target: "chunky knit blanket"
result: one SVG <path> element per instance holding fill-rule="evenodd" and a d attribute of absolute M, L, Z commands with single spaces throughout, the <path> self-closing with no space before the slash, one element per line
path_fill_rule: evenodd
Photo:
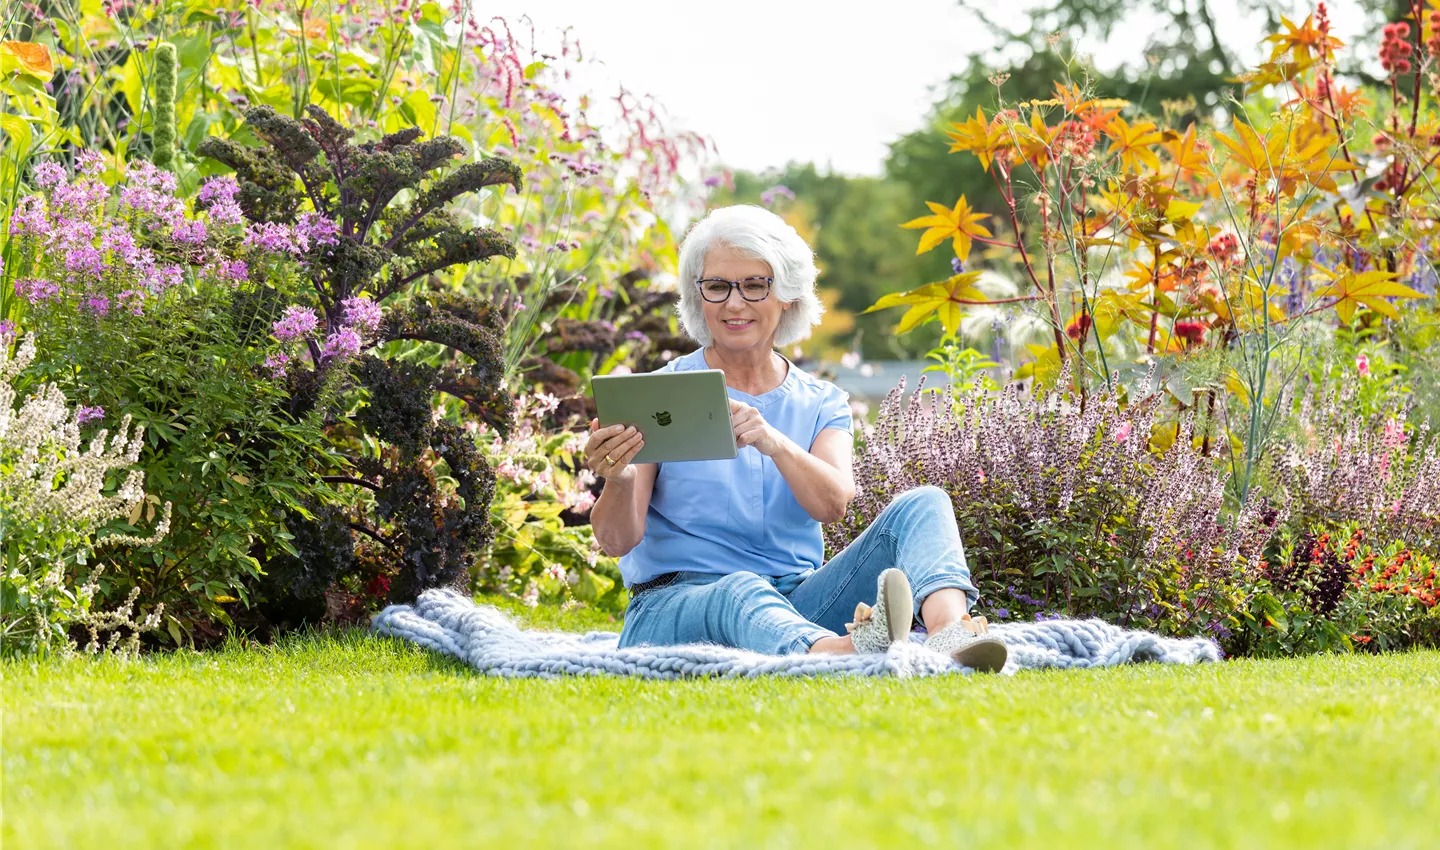
<path fill-rule="evenodd" d="M 892 645 L 885 654 L 772 656 L 710 644 L 618 648 L 617 632 L 566 633 L 522 629 L 504 613 L 491 606 L 476 603 L 449 589 L 424 592 L 414 605 L 391 605 L 374 617 L 373 628 L 379 634 L 396 636 L 464 661 L 485 674 L 512 678 L 607 674 L 653 678 L 853 675 L 911 677 L 972 672 L 947 657 L 924 648 L 922 635 L 912 635 L 909 643 Z M 1127 630 L 1094 619 L 992 624 L 990 632 L 1008 645 L 1009 657 L 1004 673 L 1019 669 L 1096 667 L 1143 661 L 1190 664 L 1221 659 L 1218 646 L 1206 638 L 1173 639 L 1138 630 Z"/>

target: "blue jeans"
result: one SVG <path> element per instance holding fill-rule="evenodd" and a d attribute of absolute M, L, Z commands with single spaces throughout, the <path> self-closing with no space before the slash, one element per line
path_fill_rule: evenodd
<path fill-rule="evenodd" d="M 818 638 L 843 634 L 859 602 L 874 605 L 878 575 L 893 566 L 904 571 L 913 589 L 917 618 L 924 600 L 937 589 L 950 588 L 964 589 L 972 606 L 979 596 L 972 583 L 948 494 L 934 486 L 915 488 L 894 498 L 873 523 L 845 549 L 820 568 L 778 578 L 742 571 L 723 574 L 682 571 L 671 584 L 643 591 L 630 599 L 619 644 L 623 647 L 708 642 L 774 655 L 805 653 Z"/>

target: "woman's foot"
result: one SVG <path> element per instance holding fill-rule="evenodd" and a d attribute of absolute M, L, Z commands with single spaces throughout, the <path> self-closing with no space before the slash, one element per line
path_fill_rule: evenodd
<path fill-rule="evenodd" d="M 975 628 L 985 629 L 987 625 L 967 619 L 950 624 L 932 635 L 925 642 L 926 648 L 948 655 L 961 665 L 982 672 L 999 672 L 1008 658 L 1008 651 L 1003 642 L 983 632 L 976 633 Z"/>
<path fill-rule="evenodd" d="M 884 653 L 892 643 L 908 638 L 914 614 L 914 599 L 908 579 L 900 569 L 890 568 L 881 573 L 877 582 L 877 600 L 873 608 L 862 603 L 857 605 L 853 621 L 846 626 L 857 653 Z"/>

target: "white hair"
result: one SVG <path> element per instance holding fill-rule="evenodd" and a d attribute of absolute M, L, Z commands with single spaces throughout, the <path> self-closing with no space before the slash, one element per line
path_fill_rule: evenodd
<path fill-rule="evenodd" d="M 696 283 L 702 277 L 706 254 L 716 245 L 724 244 L 748 257 L 766 262 L 770 266 L 773 279 L 772 296 L 794 305 L 781 314 L 774 341 L 776 347 L 791 345 L 809 337 L 814 326 L 819 324 L 824 308 L 815 290 L 815 281 L 818 274 L 813 251 L 795 229 L 776 214 L 759 206 L 744 204 L 714 209 L 690 228 L 679 249 L 678 271 L 680 296 L 677 312 L 684 331 L 703 346 L 712 345 L 713 339 L 705 320 L 702 301 Z"/>

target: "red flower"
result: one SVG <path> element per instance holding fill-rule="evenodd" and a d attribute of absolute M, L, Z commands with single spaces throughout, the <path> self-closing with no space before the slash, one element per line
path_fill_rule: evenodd
<path fill-rule="evenodd" d="M 1204 322 L 1196 320 L 1182 320 L 1174 323 L 1174 332 L 1176 336 L 1183 340 L 1189 345 L 1198 345 L 1203 343 L 1207 327 Z"/>
<path fill-rule="evenodd" d="M 1207 249 L 1208 253 L 1217 260 L 1226 261 L 1231 259 L 1238 249 L 1238 238 L 1232 233 L 1224 233 L 1212 240 Z"/>
<path fill-rule="evenodd" d="M 375 598 L 384 598 L 389 592 L 391 585 L 389 577 L 382 575 L 377 575 L 368 582 L 365 589 L 368 594 Z"/>
<path fill-rule="evenodd" d="M 1073 318 L 1067 325 L 1066 330 L 1066 334 L 1071 340 L 1079 341 L 1087 335 L 1093 323 L 1093 321 L 1088 313 L 1081 313 Z"/>

